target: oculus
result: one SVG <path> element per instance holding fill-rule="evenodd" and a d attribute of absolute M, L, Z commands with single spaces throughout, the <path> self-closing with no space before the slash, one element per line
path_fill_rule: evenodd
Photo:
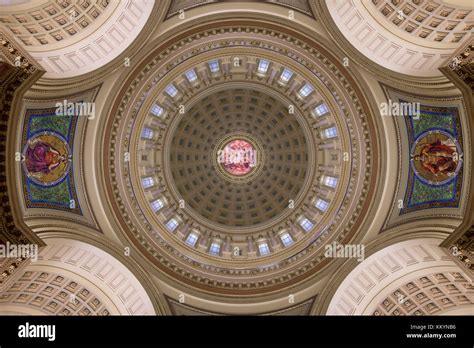
<path fill-rule="evenodd" d="M 227 143 L 224 148 L 218 151 L 218 161 L 229 174 L 239 176 L 247 174 L 255 168 L 257 161 L 257 153 L 252 144 L 245 140 L 240 139 L 236 139 Z"/>
<path fill-rule="evenodd" d="M 244 132 L 232 132 L 218 139 L 216 145 L 212 150 L 210 154 L 213 161 L 214 168 L 221 177 L 233 183 L 240 184 L 248 183 L 254 180 L 261 173 L 264 168 L 265 158 L 265 154 L 261 140 L 251 134 Z"/>

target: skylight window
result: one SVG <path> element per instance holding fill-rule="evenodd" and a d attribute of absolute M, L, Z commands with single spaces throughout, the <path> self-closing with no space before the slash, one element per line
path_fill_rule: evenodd
<path fill-rule="evenodd" d="M 333 138 L 337 136 L 337 131 L 336 127 L 331 127 L 324 130 L 324 134 L 326 138 Z"/>
<path fill-rule="evenodd" d="M 178 91 L 176 87 L 172 84 L 171 84 L 166 87 L 165 91 L 170 97 L 174 98 L 178 93 Z"/>
<path fill-rule="evenodd" d="M 314 110 L 317 115 L 320 116 L 321 116 L 329 112 L 329 110 L 326 104 L 325 103 L 319 104 L 321 105 L 316 106 L 315 110 Z"/>
<path fill-rule="evenodd" d="M 219 243 L 213 242 L 215 243 L 212 243 L 210 247 L 209 252 L 212 255 L 219 255 L 220 251 L 220 247 L 221 247 Z"/>
<path fill-rule="evenodd" d="M 315 203 L 315 207 L 321 211 L 324 212 L 326 211 L 330 203 L 322 199 L 318 199 Z"/>
<path fill-rule="evenodd" d="M 270 250 L 267 243 L 266 242 L 262 242 L 258 244 L 259 252 L 262 256 L 270 254 Z"/>
<path fill-rule="evenodd" d="M 145 177 L 147 178 L 142 178 L 142 184 L 144 188 L 148 188 L 154 185 L 154 181 L 152 177 Z"/>
<path fill-rule="evenodd" d="M 314 226 L 314 225 L 309 219 L 305 218 L 300 221 L 300 226 L 307 232 L 311 230 Z"/>
<path fill-rule="evenodd" d="M 143 128 L 142 133 L 142 137 L 146 139 L 152 139 L 153 137 L 153 130 L 149 128 Z"/>
<path fill-rule="evenodd" d="M 192 70 L 189 70 L 185 73 L 186 77 L 187 78 L 189 82 L 192 82 L 196 81 L 198 77 L 194 69 L 190 69 Z"/>
<path fill-rule="evenodd" d="M 155 116 L 160 116 L 163 114 L 163 110 L 164 111 L 162 107 L 157 104 L 154 104 L 151 109 L 150 112 Z"/>
<path fill-rule="evenodd" d="M 329 187 L 334 188 L 337 186 L 337 178 L 329 176 L 325 176 L 323 181 L 325 185 Z"/>
<path fill-rule="evenodd" d="M 171 232 L 172 232 L 177 228 L 179 224 L 177 220 L 173 218 L 166 223 L 166 228 Z"/>
<path fill-rule="evenodd" d="M 209 64 L 209 68 L 212 73 L 215 73 L 219 71 L 220 70 L 219 61 L 217 60 L 213 60 L 208 63 Z"/>
<path fill-rule="evenodd" d="M 151 206 L 154 212 L 158 212 L 160 210 L 164 207 L 164 204 L 162 200 L 161 199 L 157 199 L 151 203 Z"/>
<path fill-rule="evenodd" d="M 265 74 L 267 71 L 269 67 L 269 61 L 262 59 L 259 60 L 258 69 L 258 73 L 263 74 Z"/>
<path fill-rule="evenodd" d="M 285 68 L 281 74 L 280 76 L 280 80 L 285 83 L 287 83 L 291 78 L 293 76 L 293 72 L 290 70 L 286 68 Z"/>
<path fill-rule="evenodd" d="M 198 235 L 196 233 L 192 232 L 187 236 L 186 241 L 186 243 L 189 245 L 194 247 L 195 246 L 198 239 Z"/>
<path fill-rule="evenodd" d="M 299 93 L 302 97 L 306 97 L 313 91 L 313 87 L 311 85 L 307 84 L 306 84 L 300 89 Z"/>

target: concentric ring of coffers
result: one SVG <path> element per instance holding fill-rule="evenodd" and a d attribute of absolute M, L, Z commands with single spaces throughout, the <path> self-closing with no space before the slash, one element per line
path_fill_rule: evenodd
<path fill-rule="evenodd" d="M 116 217 L 126 233 L 155 266 L 175 279 L 209 291 L 226 293 L 238 290 L 248 293 L 266 292 L 285 284 L 298 282 L 315 273 L 328 262 L 323 255 L 323 241 L 328 239 L 340 241 L 353 235 L 362 221 L 370 186 L 376 179 L 369 174 L 376 167 L 371 165 L 377 159 L 373 128 L 362 92 L 355 87 L 352 79 L 333 58 L 330 52 L 316 42 L 307 43 L 307 38 L 288 35 L 285 28 L 261 29 L 255 23 L 227 25 L 214 24 L 219 28 L 201 30 L 148 54 L 147 64 L 136 70 L 130 83 L 117 98 L 119 104 L 108 125 L 105 140 L 112 145 L 104 158 L 109 185 L 108 192 L 113 198 Z M 207 226 L 196 217 L 192 217 L 172 187 L 172 176 L 162 161 L 168 156 L 167 133 L 175 118 L 186 117 L 186 109 L 201 93 L 213 93 L 213 87 L 225 83 L 253 84 L 288 101 L 288 108 L 303 119 L 302 125 L 313 143 L 309 150 L 314 152 L 315 164 L 300 199 L 293 202 L 280 221 L 250 229 L 240 236 Z"/>
<path fill-rule="evenodd" d="M 260 84 L 252 82 L 217 82 L 214 88 L 204 90 L 186 104 L 188 112 L 174 116 L 166 136 L 164 148 L 170 151 L 163 151 L 163 166 L 170 169 L 171 176 L 165 175 L 165 179 L 174 195 L 174 201 L 184 200 L 185 204 L 183 211 L 196 221 L 200 221 L 203 229 L 222 232 L 232 236 L 242 235 L 253 230 L 260 230 L 263 225 L 270 226 L 272 218 L 275 222 L 292 212 L 288 201 L 301 202 L 301 192 L 313 172 L 308 168 L 316 163 L 315 153 L 309 154 L 308 146 L 315 147 L 315 143 L 308 131 L 304 131 L 302 125 L 297 121 L 303 122 L 301 115 L 288 114 L 289 101 L 267 94 Z M 255 154 L 255 169 L 242 176 L 230 175 L 218 161 L 220 148 L 234 139 L 246 140 L 257 150 Z"/>

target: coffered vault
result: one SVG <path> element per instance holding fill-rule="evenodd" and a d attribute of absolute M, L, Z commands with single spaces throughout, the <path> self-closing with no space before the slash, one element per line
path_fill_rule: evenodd
<path fill-rule="evenodd" d="M 1 242 L 41 245 L 38 261 L 12 257 L 1 260 L 0 307 L 1 314 L 61 314 L 65 315 L 160 314 L 284 314 L 379 315 L 473 313 L 472 256 L 472 8 L 431 1 L 264 1 L 92 1 L 47 1 L 0 6 L 1 68 L 8 78 L 2 81 L 2 122 L 3 184 Z M 239 157 L 239 170 L 219 161 L 217 154 L 231 144 L 255 151 L 255 163 Z M 419 106 L 419 117 L 383 115 L 382 105 L 407 102 Z M 93 104 L 94 115 L 58 114 L 56 104 L 64 102 Z M 439 163 L 418 162 L 426 151 L 437 152 L 441 143 L 451 162 L 440 170 Z M 359 246 L 360 255 L 349 257 L 326 253 L 329 245 Z M 42 150 L 54 159 L 45 166 L 46 157 L 30 157 Z M 403 20 L 397 22 L 397 10 L 403 11 Z"/>

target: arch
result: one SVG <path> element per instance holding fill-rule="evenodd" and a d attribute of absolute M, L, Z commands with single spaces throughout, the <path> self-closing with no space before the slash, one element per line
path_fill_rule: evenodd
<path fill-rule="evenodd" d="M 429 281 L 433 284 L 441 278 L 443 284 L 453 283 L 465 284 L 460 291 L 466 298 L 465 302 L 460 301 L 452 302 L 456 305 L 472 304 L 473 299 L 469 284 L 468 278 L 459 268 L 445 251 L 439 247 L 440 239 L 436 238 L 421 238 L 417 239 L 402 241 L 386 247 L 367 258 L 351 271 L 338 287 L 330 302 L 326 311 L 328 315 L 358 315 L 381 314 L 393 314 L 394 307 L 384 313 L 377 312 L 378 306 L 383 305 L 387 298 L 403 289 L 407 294 L 401 293 L 405 302 L 411 296 L 416 296 L 426 288 L 418 284 L 421 278 L 434 278 Z M 439 311 L 414 313 L 421 307 L 412 305 L 409 309 L 400 311 L 404 314 L 431 314 Z M 413 286 L 413 292 L 409 293 L 407 287 L 408 283 L 414 283 L 420 291 L 416 292 Z M 438 305 L 441 300 L 451 295 L 432 300 Z M 440 307 L 439 312 L 443 309 L 446 307 Z"/>
<path fill-rule="evenodd" d="M 29 52 L 46 70 L 45 78 L 52 79 L 75 77 L 95 70 L 107 64 L 124 52 L 137 38 L 154 11 L 161 12 L 160 16 L 164 16 L 163 3 L 143 0 L 111 1 L 97 1 L 77 3 L 65 1 L 48 1 L 23 3 L 2 7 L 2 13 L 0 18 L 4 24 L 26 48 Z"/>
<path fill-rule="evenodd" d="M 9 299 L 21 297 L 25 290 L 22 285 L 22 281 L 27 285 L 38 283 L 35 289 L 39 296 L 45 297 L 50 302 L 58 302 L 58 295 L 65 289 L 69 289 L 66 295 L 81 300 L 81 290 L 91 294 L 102 304 L 100 315 L 114 314 L 129 315 L 153 315 L 160 314 L 161 310 L 153 303 L 149 293 L 138 279 L 127 266 L 109 253 L 91 244 L 82 241 L 47 235 L 42 238 L 48 244 L 40 252 L 37 261 L 32 263 L 26 268 L 22 277 L 7 290 L 5 294 Z M 30 302 L 26 302 L 19 307 L 32 307 L 31 314 L 35 314 L 37 309 L 33 308 Z M 16 309 L 16 302 L 14 308 L 9 308 L 2 306 L 3 310 L 25 312 L 25 310 Z M 42 312 L 46 314 L 53 314 L 52 310 L 40 307 Z M 70 315 L 81 314 L 77 311 L 70 310 Z M 90 300 L 89 296 L 82 301 L 86 303 Z M 52 288 L 48 291 L 44 290 L 48 285 Z M 93 310 L 84 312 L 93 315 Z M 65 304 L 63 308 L 70 308 Z"/>

